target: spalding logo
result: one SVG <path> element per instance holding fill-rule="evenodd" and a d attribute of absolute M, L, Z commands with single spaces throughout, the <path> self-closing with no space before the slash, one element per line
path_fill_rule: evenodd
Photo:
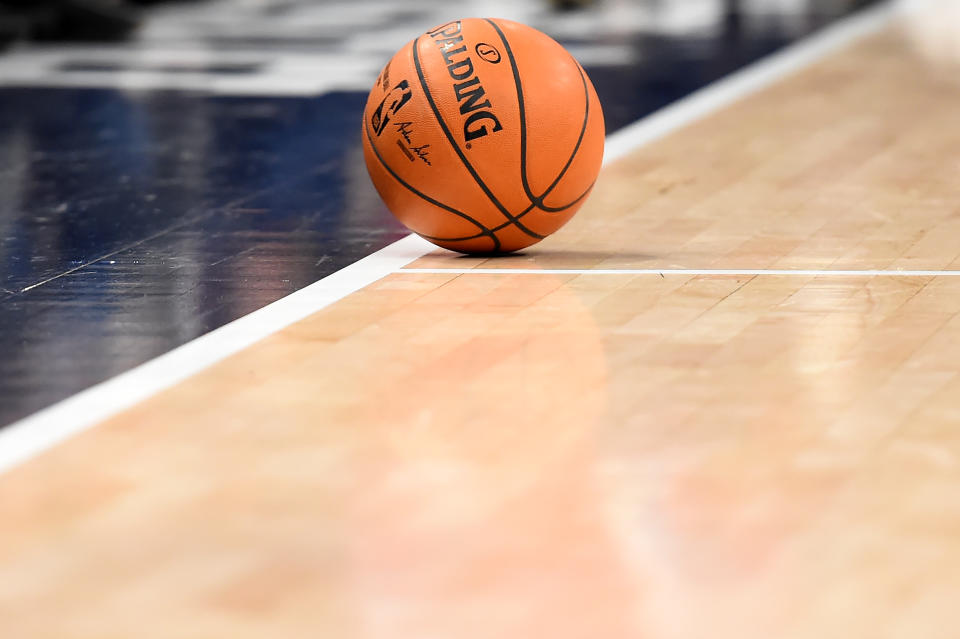
<path fill-rule="evenodd" d="M 459 58 L 454 57 L 467 52 L 467 46 L 462 44 L 461 23 L 457 21 L 443 25 L 428 33 L 436 42 L 446 63 L 449 75 L 454 81 L 453 88 L 460 106 L 459 110 L 462 115 L 470 114 L 463 124 L 464 139 L 468 142 L 487 136 L 491 132 L 502 131 L 502 125 L 494 113 L 489 99 L 481 101 L 486 94 L 475 71 L 472 59 L 469 55 Z M 495 53 L 499 62 L 499 52 L 489 47 Z M 492 129 L 488 130 L 487 124 L 492 124 Z M 486 59 L 487 54 L 480 54 Z"/>
<path fill-rule="evenodd" d="M 498 50 L 493 46 L 486 43 L 478 43 L 475 48 L 475 50 L 480 57 L 486 61 L 495 64 L 499 63 L 501 59 L 501 56 Z"/>

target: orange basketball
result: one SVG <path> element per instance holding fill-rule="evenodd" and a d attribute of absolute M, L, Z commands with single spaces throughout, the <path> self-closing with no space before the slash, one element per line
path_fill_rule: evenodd
<path fill-rule="evenodd" d="M 465 253 L 493 253 L 514 251 L 532 245 L 559 229 L 580 208 L 598 176 L 603 154 L 604 124 L 598 97 L 584 70 L 560 44 L 533 28 L 503 19 L 465 19 L 438 26 L 405 45 L 382 70 L 368 98 L 363 118 L 363 142 L 367 168 L 381 197 L 396 217 L 414 232 L 440 246 Z"/>

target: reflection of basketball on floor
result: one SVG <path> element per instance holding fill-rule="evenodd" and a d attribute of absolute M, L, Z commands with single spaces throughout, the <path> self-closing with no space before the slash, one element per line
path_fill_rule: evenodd
<path fill-rule="evenodd" d="M 627 606 L 633 595 L 607 531 L 601 524 L 593 467 L 599 424 L 606 414 L 609 385 L 605 347 L 590 304 L 630 278 L 521 275 L 459 277 L 447 274 L 395 275 L 384 279 L 354 297 L 359 308 L 393 300 L 397 312 L 339 345 L 336 360 L 317 360 L 311 367 L 311 382 L 320 385 L 339 376 L 343 408 L 358 421 L 331 422 L 327 434 L 345 457 L 341 479 L 351 492 L 334 497 L 349 505 L 336 523 L 344 552 L 337 564 L 349 569 L 355 610 L 365 619 L 387 620 L 364 628 L 367 639 L 402 637 L 544 637 L 570 639 L 593 636 L 637 637 Z M 586 616 L 571 618 L 554 612 L 597 591 L 605 593 Z M 508 613 L 488 614 L 486 606 L 502 601 L 511 602 Z M 523 310 L 503 302 L 518 299 L 532 300 Z M 474 624 L 465 624 L 461 615 L 476 616 Z M 376 354 L 374 360 L 358 357 L 359 352 Z M 424 316 L 437 318 L 429 327 L 423 324 Z M 564 411 L 554 410 L 562 397 Z"/>
<path fill-rule="evenodd" d="M 602 111 L 592 84 L 579 64 L 556 42 L 533 28 L 505 20 L 468 19 L 437 26 L 401 49 L 382 71 L 370 93 L 364 114 L 363 135 L 366 163 L 375 186 L 391 211 L 413 231 L 443 247 L 467 253 L 509 252 L 534 244 L 562 226 L 581 206 L 595 182 L 603 156 L 604 127 Z"/>

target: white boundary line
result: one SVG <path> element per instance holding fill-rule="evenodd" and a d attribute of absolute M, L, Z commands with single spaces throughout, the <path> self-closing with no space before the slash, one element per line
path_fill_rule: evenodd
<path fill-rule="evenodd" d="M 826 27 L 809 38 L 787 47 L 714 83 L 695 92 L 683 99 L 630 125 L 608 137 L 604 158 L 605 163 L 621 158 L 639 146 L 650 142 L 721 109 L 753 93 L 757 92 L 802 69 L 855 41 L 879 31 L 888 24 L 897 11 L 892 3 L 886 2 Z"/>
<path fill-rule="evenodd" d="M 96 385 L 0 430 L 0 473 L 72 436 L 134 405 L 352 293 L 390 274 L 436 247 L 416 235 L 410 235 L 359 261 L 315 283 L 124 373 Z"/>
<path fill-rule="evenodd" d="M 191 376 L 225 358 L 354 292 L 398 270 L 436 247 L 415 235 L 411 235 L 305 288 L 118 376 L 96 385 L 0 430 L 0 472 L 4 472 L 31 457 Z M 751 65 L 607 137 L 604 164 L 617 160 L 636 148 L 664 136 L 737 100 L 768 86 L 860 38 L 880 30 L 894 15 L 891 5 L 886 4 L 857 14 L 824 29 L 811 37 Z"/>
<path fill-rule="evenodd" d="M 923 277 L 960 276 L 960 270 L 822 270 L 766 269 L 571 269 L 495 268 L 402 268 L 399 273 L 448 274 L 540 275 L 544 274 L 563 275 L 638 275 L 749 276 L 806 276 L 810 277 L 829 276 L 872 277 L 892 276 L 907 277 Z"/>

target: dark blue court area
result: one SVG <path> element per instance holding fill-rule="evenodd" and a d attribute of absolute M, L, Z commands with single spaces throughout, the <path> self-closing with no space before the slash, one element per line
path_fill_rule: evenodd
<path fill-rule="evenodd" d="M 360 117 L 367 87 L 397 46 L 391 38 L 409 39 L 448 18 L 451 8 L 437 2 L 384 4 L 347 3 L 270 2 L 258 14 L 208 15 L 200 2 L 188 6 L 182 19 L 169 7 L 154 22 L 148 9 L 140 33 L 119 44 L 22 43 L 0 53 L 0 425 L 8 424 L 159 355 L 307 285 L 407 235 L 380 202 L 366 174 L 360 144 Z M 755 9 L 765 3 L 714 2 L 714 12 L 685 20 L 669 2 L 626 3 L 637 23 L 618 22 L 608 2 L 558 13 L 546 2 L 515 2 L 528 7 L 531 24 L 552 34 L 582 60 L 602 100 L 609 133 L 803 37 L 870 2 L 793 2 L 791 12 Z M 483 3 L 466 3 L 464 16 L 482 14 Z M 530 250 L 549 252 L 549 241 Z M 317 16 L 348 16 L 341 21 Z"/>

